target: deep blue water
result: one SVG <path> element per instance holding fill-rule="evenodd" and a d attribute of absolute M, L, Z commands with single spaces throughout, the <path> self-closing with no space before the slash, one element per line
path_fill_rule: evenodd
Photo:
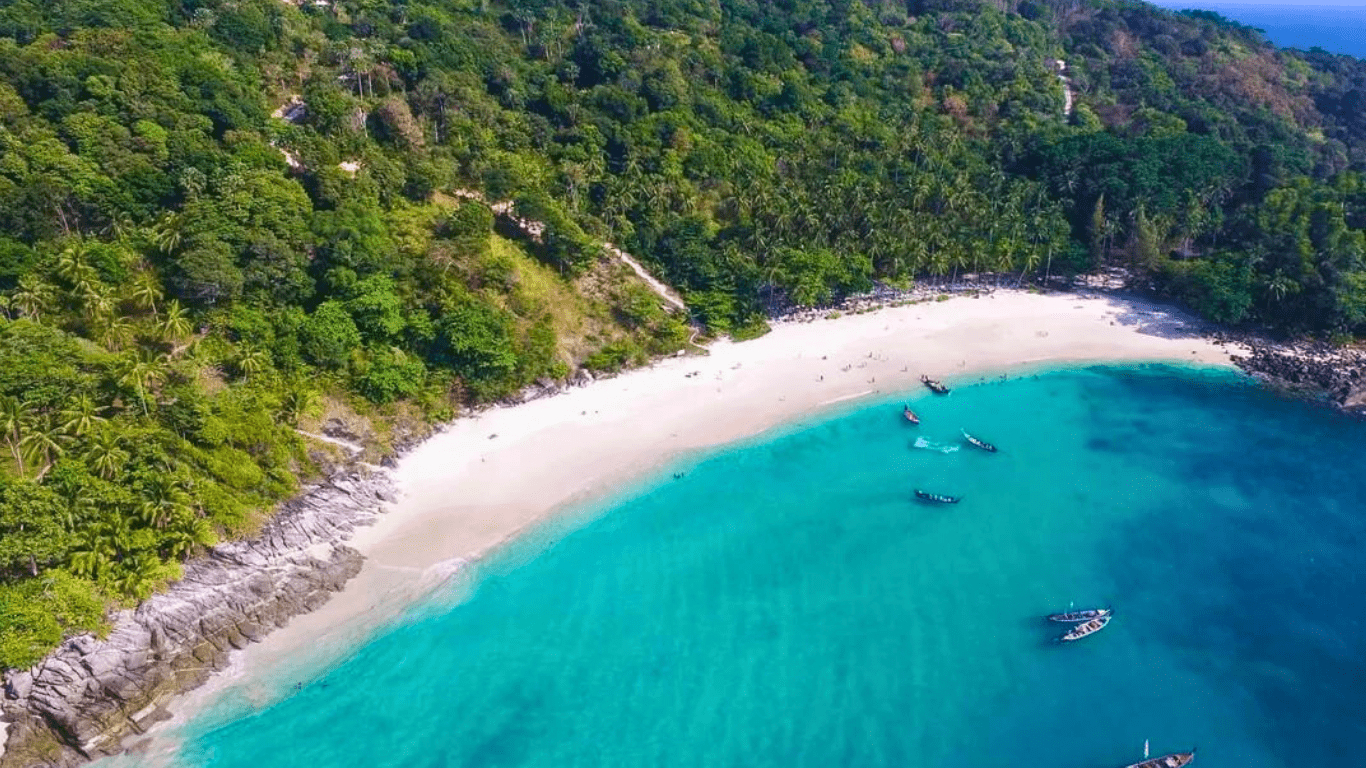
<path fill-rule="evenodd" d="M 1122 766 L 1139 758 L 1146 738 L 1156 754 L 1199 745 L 1201 768 L 1344 768 L 1366 755 L 1366 593 L 1366 426 L 1315 406 L 1284 400 L 1225 372 L 1145 367 L 1074 370 L 958 387 L 946 399 L 912 393 L 924 425 L 910 428 L 891 402 L 791 429 L 678 466 L 574 525 L 529 538 L 485 563 L 457 601 L 435 601 L 283 700 L 258 711 L 221 709 L 191 726 L 181 765 L 220 768 L 369 768 L 641 766 L 880 767 Z M 1073 646 L 1050 643 L 1059 630 L 1039 618 L 1073 604 L 1114 606 L 1110 628 Z M 957 507 L 927 507 L 909 499 L 914 486 L 964 496 Z M 960 446 L 964 427 L 1002 447 L 994 456 Z M 912 448 L 917 436 L 956 452 Z"/>
<path fill-rule="evenodd" d="M 1358 58 L 1366 58 L 1366 2 L 1330 4 L 1318 3 L 1299 4 L 1291 3 L 1186 2 L 1179 0 L 1158 0 L 1157 5 L 1173 9 L 1195 8 L 1212 11 L 1242 24 L 1263 30 L 1269 40 L 1279 46 L 1307 50 L 1317 46 L 1329 52 L 1352 55 Z"/>

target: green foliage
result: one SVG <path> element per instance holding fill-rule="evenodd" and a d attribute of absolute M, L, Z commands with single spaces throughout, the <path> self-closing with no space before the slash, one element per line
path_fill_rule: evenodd
<path fill-rule="evenodd" d="M 1170 261 L 1165 265 L 1163 276 L 1175 296 L 1206 317 L 1221 323 L 1236 324 L 1246 319 L 1253 304 L 1253 276 L 1251 266 L 1244 260 L 1239 264 L 1225 256 L 1209 259 L 1198 259 L 1187 261 Z"/>
<path fill-rule="evenodd" d="M 0 634 L 0 669 L 26 669 L 38 661 L 67 634 L 101 630 L 104 619 L 104 598 L 91 583 L 62 570 L 52 570 L 37 578 L 15 584 L 0 584 L 0 625 L 6 628 Z"/>
<path fill-rule="evenodd" d="M 340 302 L 331 301 L 320 304 L 298 331 L 304 355 L 314 364 L 331 368 L 339 368 L 346 364 L 352 351 L 361 345 L 361 333 L 351 316 Z"/>
<path fill-rule="evenodd" d="M 350 291 L 352 297 L 346 303 L 346 308 L 367 340 L 382 342 L 396 339 L 406 327 L 403 304 L 397 293 L 392 279 L 384 275 L 374 275 L 355 284 Z"/>
<path fill-rule="evenodd" d="M 645 352 L 637 345 L 627 340 L 622 340 L 608 343 L 587 358 L 584 362 L 584 367 L 592 371 L 607 372 L 617 372 L 625 368 L 638 363 L 645 359 Z"/>
<path fill-rule="evenodd" d="M 190 302 L 212 304 L 233 299 L 240 293 L 244 283 L 244 276 L 236 265 L 230 248 L 224 243 L 215 241 L 192 247 L 177 258 L 172 286 L 178 296 Z"/>
<path fill-rule="evenodd" d="M 578 273 L 586 269 L 597 256 L 600 249 L 567 214 L 560 206 L 543 194 L 529 194 L 517 198 L 514 207 L 515 215 L 541 224 L 541 232 L 537 243 L 545 259 L 567 272 Z"/>
<path fill-rule="evenodd" d="M 421 359 L 409 356 L 398 350 L 390 349 L 376 352 L 360 363 L 355 374 L 357 389 L 367 398 L 373 402 L 381 404 L 403 399 L 416 397 L 424 388 L 427 374 L 425 366 Z"/>
<path fill-rule="evenodd" d="M 828 303 L 838 296 L 865 290 L 871 287 L 872 264 L 870 259 L 856 255 L 843 258 L 828 249 L 805 250 L 787 247 L 778 253 L 773 265 L 773 283 L 787 294 L 790 301 L 799 306 L 815 306 Z"/>
<path fill-rule="evenodd" d="M 29 273 L 35 263 L 37 258 L 30 248 L 19 242 L 6 238 L 0 237 L 0 289 L 12 289 L 17 285 L 20 278 Z"/>
<path fill-rule="evenodd" d="M 489 388 L 505 382 L 516 366 L 517 358 L 512 317 L 504 311 L 470 297 L 466 297 L 443 311 L 437 326 L 438 334 L 436 360 L 448 366 L 472 385 Z"/>
<path fill-rule="evenodd" d="M 64 524 L 66 506 L 50 488 L 26 480 L 7 484 L 0 491 L 0 574 L 18 574 L 26 572 L 32 576 L 37 576 L 41 567 L 48 567 L 60 561 L 71 546 L 71 535 Z"/>

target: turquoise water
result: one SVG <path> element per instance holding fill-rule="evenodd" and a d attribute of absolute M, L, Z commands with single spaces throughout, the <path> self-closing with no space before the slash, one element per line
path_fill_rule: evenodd
<path fill-rule="evenodd" d="M 1145 738 L 1157 753 L 1200 746 L 1199 766 L 1249 768 L 1355 766 L 1366 749 L 1366 634 L 1363 629 L 1366 522 L 1366 426 L 1314 406 L 1286 401 L 1222 372 L 1145 367 L 1084 369 L 959 387 L 947 399 L 913 393 L 923 426 L 906 426 L 893 402 L 853 412 L 704 457 L 576 525 L 533 538 L 484 564 L 458 603 L 425 607 L 286 699 L 223 723 L 224 711 L 192 728 L 182 765 L 220 768 L 586 766 L 1119 767 L 1140 758 Z M 1104 633 L 1059 647 L 1041 615 L 1072 605 L 1114 605 L 1116 618 Z M 962 427 L 1000 445 L 1001 454 L 910 448 L 917 436 L 948 447 L 959 446 Z M 964 496 L 957 507 L 925 507 L 908 498 L 914 486 Z"/>

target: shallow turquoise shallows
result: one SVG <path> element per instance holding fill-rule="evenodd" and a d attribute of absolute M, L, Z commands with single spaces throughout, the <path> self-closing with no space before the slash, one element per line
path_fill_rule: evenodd
<path fill-rule="evenodd" d="M 181 765 L 220 768 L 766 767 L 1105 768 L 1137 762 L 1148 739 L 1154 755 L 1199 746 L 1199 768 L 1341 768 L 1366 762 L 1366 426 L 1315 406 L 1284 400 L 1225 372 L 1147 366 L 1074 370 L 959 386 L 947 398 L 912 392 L 923 426 L 904 424 L 898 400 L 803 425 L 675 467 L 577 523 L 530 538 L 484 564 L 462 600 L 422 608 L 271 707 L 226 717 L 222 710 L 191 726 Z M 1053 644 L 1061 629 L 1040 617 L 1070 607 L 1114 606 L 1110 627 L 1074 645 Z M 911 499 L 913 488 L 963 496 L 956 507 L 928 506 Z M 992 455 L 962 445 L 963 428 L 1001 447 Z"/>

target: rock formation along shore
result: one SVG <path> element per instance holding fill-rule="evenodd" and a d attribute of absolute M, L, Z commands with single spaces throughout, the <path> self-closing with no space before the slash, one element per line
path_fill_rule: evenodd
<path fill-rule="evenodd" d="M 343 543 L 356 528 L 374 523 L 394 494 L 388 473 L 348 470 L 286 502 L 256 538 L 217 545 L 207 555 L 184 564 L 184 577 L 170 589 L 115 617 L 113 628 L 104 640 L 88 635 L 71 638 L 33 669 L 7 675 L 0 701 L 0 720 L 7 722 L 7 739 L 0 728 L 0 768 L 66 767 L 122 750 L 124 741 L 169 715 L 163 705 L 175 695 L 200 685 L 228 663 L 229 653 L 259 639 L 294 616 L 317 608 L 361 570 L 362 554 Z"/>

